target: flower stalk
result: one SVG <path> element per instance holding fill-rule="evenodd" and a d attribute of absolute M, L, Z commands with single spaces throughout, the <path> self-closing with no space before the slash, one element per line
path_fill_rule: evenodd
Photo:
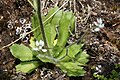
<path fill-rule="evenodd" d="M 38 16 L 40 25 L 40 29 L 42 34 L 43 40 L 45 44 L 44 48 L 45 46 L 45 50 L 46 48 L 48 53 L 50 56 L 50 53 L 48 49 L 48 46 L 45 34 L 44 27 L 42 22 L 41 11 L 41 0 L 37 0 L 37 7 L 38 5 L 37 12 Z"/>

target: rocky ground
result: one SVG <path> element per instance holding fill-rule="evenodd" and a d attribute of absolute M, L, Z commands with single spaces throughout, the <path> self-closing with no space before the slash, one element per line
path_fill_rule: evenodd
<path fill-rule="evenodd" d="M 42 67 L 37 68 L 34 72 L 30 74 L 18 73 L 15 70 L 15 65 L 19 63 L 20 61 L 14 58 L 11 54 L 9 50 L 9 44 L 13 42 L 17 39 L 18 39 L 20 35 L 16 33 L 16 29 L 21 27 L 23 25 L 21 24 L 20 23 L 20 19 L 23 18 L 26 20 L 25 24 L 30 24 L 30 18 L 33 13 L 33 9 L 29 3 L 25 0 L 0 0 L 0 79 L 3 80 L 96 80 L 93 75 L 95 73 L 101 74 L 107 76 L 109 76 L 111 72 L 115 67 L 115 64 L 119 64 L 120 62 L 120 11 L 120 0 L 69 0 L 69 2 L 62 8 L 65 10 L 72 10 L 74 13 L 76 17 L 76 27 L 75 31 L 74 36 L 69 39 L 74 40 L 72 41 L 76 40 L 80 38 L 82 34 L 85 34 L 83 40 L 85 44 L 84 48 L 90 56 L 89 61 L 85 67 L 84 69 L 88 72 L 82 77 L 69 77 L 62 73 L 61 70 L 56 67 L 52 64 L 47 64 Z M 65 4 L 65 0 L 42 0 L 42 12 L 47 15 L 48 10 L 55 5 L 57 5 L 60 7 L 64 2 Z M 96 20 L 101 18 L 103 20 L 104 28 L 103 28 L 98 31 L 94 30 L 98 27 L 93 23 L 98 21 Z M 18 42 L 16 43 L 21 43 L 30 44 L 27 41 L 32 34 L 27 36 L 29 37 L 28 38 L 16 41 Z M 96 67 L 95 70 L 91 68 Z M 48 66 L 51 65 L 51 67 Z"/>

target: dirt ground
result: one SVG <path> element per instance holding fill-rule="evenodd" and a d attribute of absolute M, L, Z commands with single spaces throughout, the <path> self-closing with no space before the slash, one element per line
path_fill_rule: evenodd
<path fill-rule="evenodd" d="M 84 77 L 69 77 L 62 73 L 61 70 L 56 67 L 52 64 L 47 64 L 42 67 L 37 68 L 35 71 L 30 74 L 18 73 L 15 70 L 15 65 L 19 63 L 20 61 L 12 56 L 9 50 L 9 47 L 5 46 L 13 42 L 21 36 L 16 34 L 16 28 L 22 26 L 19 20 L 22 18 L 26 19 L 26 23 L 30 23 L 30 18 L 33 13 L 33 9 L 29 3 L 25 0 L 0 0 L 0 48 L 6 47 L 5 48 L 0 50 L 0 80 L 98 80 L 94 78 L 93 73 L 95 72 L 92 68 L 93 66 L 97 67 L 98 65 L 102 65 L 101 72 L 98 72 L 98 74 L 102 74 L 103 75 L 108 76 L 115 67 L 115 64 L 119 64 L 120 62 L 120 0 L 69 0 L 69 2 L 62 8 L 65 10 L 72 10 L 74 13 L 76 17 L 76 29 L 73 37 L 69 38 L 72 40 L 76 40 L 80 38 L 82 34 L 87 33 L 83 39 L 85 43 L 84 49 L 85 49 L 90 56 L 89 58 L 89 62 L 86 64 L 88 65 L 83 68 L 87 71 Z M 42 12 L 47 15 L 48 10 L 55 5 L 57 5 L 60 7 L 64 2 L 65 4 L 65 0 L 42 0 Z M 99 18 L 103 19 L 103 22 L 105 26 L 104 28 L 97 32 L 94 29 L 97 27 L 92 23 L 98 19 Z M 21 39 L 23 40 L 19 40 L 15 43 L 20 43 L 29 44 L 29 42 L 25 39 Z M 29 40 L 29 37 L 33 34 L 27 36 Z M 51 67 L 48 66 L 51 65 Z"/>

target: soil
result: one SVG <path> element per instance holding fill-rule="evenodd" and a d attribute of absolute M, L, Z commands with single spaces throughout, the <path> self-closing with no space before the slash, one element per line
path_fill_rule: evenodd
<path fill-rule="evenodd" d="M 15 65 L 19 63 L 20 61 L 12 56 L 9 49 L 9 46 L 5 46 L 13 42 L 20 37 L 20 35 L 16 35 L 16 28 L 22 26 L 19 20 L 22 18 L 26 19 L 26 24 L 30 22 L 30 18 L 33 13 L 33 9 L 29 3 L 25 0 L 0 0 L 0 48 L 2 48 L 0 51 L 0 80 L 98 80 L 94 78 L 93 73 L 95 72 L 92 68 L 92 67 L 100 65 L 102 65 L 101 72 L 97 73 L 103 75 L 108 76 L 115 67 L 115 64 L 119 64 L 120 62 L 120 0 L 71 0 L 62 8 L 65 10 L 72 10 L 74 13 L 76 17 L 76 30 L 73 37 L 69 38 L 73 40 L 77 40 L 80 38 L 82 34 L 86 33 L 86 34 L 83 39 L 85 43 L 84 50 L 86 50 L 89 55 L 90 55 L 88 64 L 83 68 L 87 71 L 84 77 L 70 77 L 66 76 L 63 72 L 52 64 L 46 64 L 43 66 L 38 68 L 33 72 L 30 74 L 19 73 L 15 71 Z M 65 1 L 63 0 L 42 0 L 42 12 L 47 15 L 48 10 L 55 5 L 61 6 Z M 105 25 L 105 27 L 96 33 L 94 30 L 97 27 L 92 23 L 98 19 L 96 18 L 102 18 Z M 25 39 L 21 39 L 16 42 L 16 43 L 20 43 L 29 44 L 29 42 Z M 29 38 L 32 35 L 28 35 L 28 40 Z M 50 65 L 51 67 L 48 66 Z"/>

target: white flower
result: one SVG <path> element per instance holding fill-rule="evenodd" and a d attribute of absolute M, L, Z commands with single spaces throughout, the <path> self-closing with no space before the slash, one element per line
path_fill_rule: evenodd
<path fill-rule="evenodd" d="M 21 27 L 17 27 L 16 30 L 16 35 L 20 34 L 22 30 L 22 28 Z"/>
<path fill-rule="evenodd" d="M 41 39 L 40 41 L 36 41 L 36 47 L 32 49 L 36 51 L 42 50 L 40 51 L 44 52 L 47 52 L 47 49 L 43 49 L 44 43 Z"/>
<path fill-rule="evenodd" d="M 94 68 L 96 69 L 96 73 L 101 73 L 102 71 L 102 65 L 98 65 Z"/>
<path fill-rule="evenodd" d="M 37 40 L 36 42 L 36 46 L 39 46 L 39 42 Z"/>
<path fill-rule="evenodd" d="M 95 31 L 100 31 L 100 28 L 104 28 L 104 24 L 102 19 L 101 18 L 97 18 L 97 22 L 93 22 L 98 28 L 95 29 Z"/>
<path fill-rule="evenodd" d="M 23 40 L 26 36 L 26 33 L 25 32 L 21 34 L 20 35 L 20 36 Z"/>
<path fill-rule="evenodd" d="M 43 47 L 44 46 L 44 42 L 41 40 L 40 39 L 39 45 Z"/>
<path fill-rule="evenodd" d="M 101 18 L 97 18 L 97 22 L 100 24 L 102 24 L 102 19 Z"/>
<path fill-rule="evenodd" d="M 23 24 L 26 22 L 26 19 L 22 18 L 20 18 L 19 21 L 22 25 Z"/>
<path fill-rule="evenodd" d="M 30 28 L 31 30 L 31 23 L 27 23 L 29 24 L 25 24 L 26 28 Z"/>
<path fill-rule="evenodd" d="M 98 32 L 99 30 L 100 32 L 100 28 L 95 28 L 94 31 Z"/>
<path fill-rule="evenodd" d="M 28 28 L 31 29 L 31 23 L 27 23 L 29 24 L 23 24 L 22 27 L 26 29 Z"/>
<path fill-rule="evenodd" d="M 104 24 L 101 18 L 97 18 L 97 22 L 93 22 L 94 24 L 100 28 L 103 28 L 104 26 Z"/>
<path fill-rule="evenodd" d="M 40 49 L 44 52 L 47 52 L 47 49 Z"/>

